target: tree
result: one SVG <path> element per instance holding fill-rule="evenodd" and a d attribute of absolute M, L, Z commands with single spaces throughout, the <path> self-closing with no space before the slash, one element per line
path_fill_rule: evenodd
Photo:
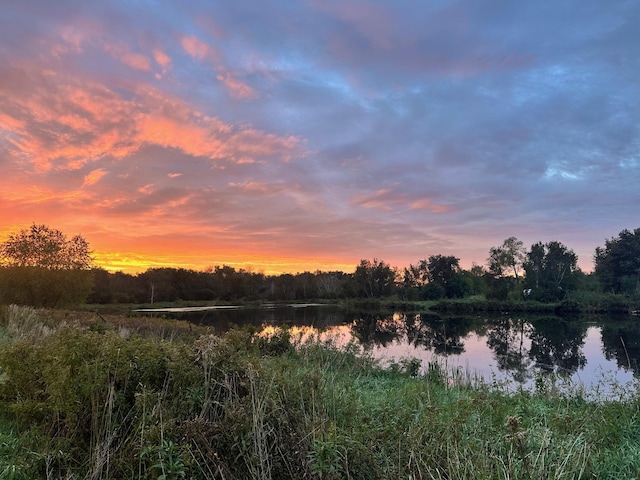
<path fill-rule="evenodd" d="M 9 266 L 26 267 L 40 267 L 50 269 L 61 269 L 65 270 L 76 269 L 87 269 L 91 267 L 92 259 L 88 244 L 82 236 L 76 235 L 69 240 L 61 231 L 45 226 L 33 224 L 29 229 L 23 229 L 19 233 L 12 235 L 4 242 L 0 244 L 0 256 L 5 264 Z"/>
<path fill-rule="evenodd" d="M 498 247 L 492 247 L 490 250 L 490 255 L 487 261 L 489 270 L 492 275 L 496 277 L 503 277 L 507 271 L 509 275 L 512 273 L 518 283 L 520 275 L 520 273 L 526 254 L 523 242 L 514 237 L 510 237 L 505 239 L 502 245 Z"/>
<path fill-rule="evenodd" d="M 374 258 L 373 261 L 363 259 L 357 267 L 353 275 L 354 285 L 357 294 L 371 298 L 378 297 L 391 294 L 394 287 L 395 273 L 392 267 L 383 261 Z"/>
<path fill-rule="evenodd" d="M 415 300 L 428 282 L 427 262 L 426 258 L 418 261 L 417 265 L 410 264 L 408 268 L 404 268 L 397 282 L 400 288 L 399 291 L 404 299 Z M 443 293 L 439 298 L 445 294 Z"/>
<path fill-rule="evenodd" d="M 547 252 L 545 262 L 545 268 L 550 282 L 552 286 L 558 289 L 566 288 L 573 285 L 573 273 L 577 271 L 577 262 L 578 258 L 576 254 L 561 243 L 556 241 L 553 241 L 546 244 Z"/>
<path fill-rule="evenodd" d="M 454 275 L 460 271 L 459 259 L 453 256 L 433 255 L 428 258 L 427 265 L 427 275 L 430 282 L 438 283 L 444 286 L 454 277 Z"/>
<path fill-rule="evenodd" d="M 446 297 L 462 297 L 469 292 L 471 288 L 465 280 L 457 257 L 453 256 L 435 255 L 431 255 L 426 262 L 427 279 L 429 283 L 423 288 L 427 290 L 429 295 L 433 296 L 434 285 L 441 287 Z"/>
<path fill-rule="evenodd" d="M 54 307 L 75 304 L 84 302 L 91 292 L 93 281 L 93 273 L 90 269 L 92 259 L 88 244 L 79 234 L 69 239 L 61 232 L 43 225 L 34 225 L 13 235 L 0 244 L 0 263 L 4 266 L 0 270 L 0 302 L 22 304 L 44 307 Z"/>
<path fill-rule="evenodd" d="M 617 238 L 613 238 L 605 241 L 605 248 L 597 247 L 594 255 L 595 267 L 595 274 L 604 290 L 616 293 L 625 293 L 630 294 L 640 290 L 640 228 L 636 228 L 633 232 L 626 229 L 620 232 Z"/>
<path fill-rule="evenodd" d="M 343 294 L 344 286 L 344 281 L 345 273 L 337 271 L 331 272 L 325 272 L 317 271 L 316 275 L 319 286 L 319 294 L 321 298 L 336 298 Z"/>
<path fill-rule="evenodd" d="M 539 242 L 533 245 L 527 254 L 523 267 L 526 273 L 525 286 L 533 289 L 532 296 L 540 300 L 551 301 L 559 300 L 564 297 L 565 292 L 573 287 L 575 282 L 575 274 L 578 270 L 577 263 L 578 256 L 559 241 L 552 241 L 545 244 Z"/>
<path fill-rule="evenodd" d="M 473 263 L 472 268 L 468 271 L 462 271 L 462 275 L 466 278 L 470 288 L 470 295 L 487 294 L 487 285 L 485 280 L 486 272 L 483 266 Z"/>

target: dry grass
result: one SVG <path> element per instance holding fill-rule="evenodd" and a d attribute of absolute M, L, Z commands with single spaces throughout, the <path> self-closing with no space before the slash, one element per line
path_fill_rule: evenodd
<path fill-rule="evenodd" d="M 186 321 L 160 317 L 140 316 L 130 316 L 115 314 L 102 314 L 98 312 L 55 309 L 39 309 L 27 306 L 10 305 L 0 308 L 0 325 L 4 326 L 9 334 L 14 337 L 23 339 L 30 338 L 35 339 L 47 336 L 54 332 L 58 328 L 70 326 L 93 331 L 99 331 L 116 330 L 121 336 L 126 337 L 134 334 L 146 337 L 195 339 L 201 335 L 210 333 L 210 328 L 196 325 Z"/>

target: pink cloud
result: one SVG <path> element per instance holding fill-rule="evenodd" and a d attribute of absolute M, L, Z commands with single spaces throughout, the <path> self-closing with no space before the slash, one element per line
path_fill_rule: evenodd
<path fill-rule="evenodd" d="M 127 47 L 120 45 L 105 45 L 104 48 L 107 53 L 124 64 L 136 70 L 147 72 L 151 70 L 151 61 L 144 55 L 130 51 Z"/>
<path fill-rule="evenodd" d="M 410 209 L 415 210 L 425 210 L 429 211 L 433 213 L 446 213 L 452 211 L 451 207 L 444 205 L 438 204 L 429 199 L 419 199 L 409 204 Z"/>
<path fill-rule="evenodd" d="M 229 187 L 236 188 L 244 192 L 250 193 L 254 193 L 272 195 L 281 192 L 286 188 L 281 184 L 271 184 L 263 182 L 247 181 L 249 182 L 237 183 L 229 182 Z"/>
<path fill-rule="evenodd" d="M 78 169 L 105 156 L 124 158 L 135 152 L 144 144 L 178 149 L 189 155 L 237 163 L 251 163 L 272 157 L 287 161 L 304 154 L 301 140 L 295 137 L 281 137 L 243 125 L 235 126 L 201 113 L 184 101 L 142 84 L 126 98 L 98 83 L 74 78 L 25 65 L 15 67 L 0 67 L 0 74 L 27 80 L 15 83 L 18 92 L 10 83 L 0 87 L 0 125 L 6 132 L 12 154 L 26 159 L 39 171 L 52 169 Z"/>
<path fill-rule="evenodd" d="M 159 65 L 165 69 L 171 64 L 171 59 L 166 53 L 159 49 L 154 49 L 152 53 L 155 61 Z"/>
<path fill-rule="evenodd" d="M 298 138 L 293 136 L 285 137 L 265 133 L 255 129 L 248 128 L 240 131 L 229 139 L 229 146 L 231 150 L 237 152 L 239 156 L 234 158 L 243 163 L 247 163 L 258 157 L 264 157 L 278 155 L 285 161 L 290 161 L 296 156 L 304 156 L 306 153 L 303 148 L 302 141 Z"/>
<path fill-rule="evenodd" d="M 369 195 L 356 195 L 351 199 L 351 203 L 362 207 L 375 209 L 383 211 L 390 211 L 398 209 L 421 210 L 425 210 L 439 214 L 450 212 L 451 208 L 446 205 L 439 204 L 427 198 L 413 199 L 407 195 L 394 193 L 391 189 L 381 189 Z"/>
<path fill-rule="evenodd" d="M 152 192 L 153 190 L 154 185 L 152 184 L 147 184 L 137 189 L 138 192 L 144 194 L 148 194 Z"/>
<path fill-rule="evenodd" d="M 222 158 L 224 149 L 224 143 L 218 139 L 212 138 L 210 129 L 205 125 L 184 124 L 174 119 L 166 117 L 142 114 L 139 118 L 137 124 L 138 133 L 137 138 L 139 142 L 147 143 L 179 149 L 190 155 L 214 158 Z"/>
<path fill-rule="evenodd" d="M 223 68 L 220 68 L 221 73 L 217 75 L 216 79 L 223 83 L 232 97 L 240 99 L 249 99 L 257 96 L 257 92 L 253 88 L 237 79 L 232 73 Z"/>
<path fill-rule="evenodd" d="M 386 189 L 382 189 L 377 191 L 371 195 L 355 195 L 351 200 L 352 203 L 366 208 L 371 208 L 380 210 L 385 211 L 389 211 L 393 208 L 390 206 L 387 198 L 390 191 Z"/>
<path fill-rule="evenodd" d="M 199 60 L 203 60 L 207 59 L 217 61 L 218 55 L 213 48 L 201 40 L 194 36 L 183 36 L 180 41 L 180 43 L 184 50 L 192 57 Z"/>
<path fill-rule="evenodd" d="M 25 123 L 24 121 L 15 118 L 4 113 L 0 112 L 0 129 L 8 131 L 20 131 L 24 129 Z"/>
<path fill-rule="evenodd" d="M 63 42 L 53 42 L 50 48 L 51 55 L 55 58 L 59 58 L 65 55 L 73 53 L 74 54 L 78 54 L 82 52 L 81 44 L 84 39 L 82 35 L 77 33 L 70 34 L 68 35 L 73 35 L 73 38 L 65 38 L 63 35 Z"/>
<path fill-rule="evenodd" d="M 83 188 L 92 185 L 96 184 L 100 179 L 104 177 L 108 172 L 103 169 L 96 169 L 91 172 L 84 177 L 84 181 L 82 185 Z"/>

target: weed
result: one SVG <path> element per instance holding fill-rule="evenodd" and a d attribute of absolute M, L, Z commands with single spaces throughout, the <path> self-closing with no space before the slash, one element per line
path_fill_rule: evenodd
<path fill-rule="evenodd" d="M 151 462 L 150 471 L 151 475 L 158 480 L 174 480 L 186 478 L 186 467 L 183 458 L 186 449 L 175 444 L 170 440 L 163 440 L 160 444 L 146 447 L 141 454 L 141 459 L 147 459 Z"/>

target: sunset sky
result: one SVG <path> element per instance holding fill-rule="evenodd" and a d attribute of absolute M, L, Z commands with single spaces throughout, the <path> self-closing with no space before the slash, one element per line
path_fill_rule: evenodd
<path fill-rule="evenodd" d="M 640 0 L 561 0 L 363 1 L 359 0 L 101 1 L 0 0 L 0 241 L 35 222 L 87 238 L 98 264 L 108 269 L 138 272 L 157 265 L 198 269 L 223 264 L 269 273 L 332 270 L 352 271 L 360 260 L 377 258 L 400 268 L 435 254 L 456 255 L 464 268 L 485 263 L 489 249 L 512 235 L 530 244 L 558 240 L 576 252 L 582 269 L 591 271 L 594 249 L 624 229 L 640 228 Z"/>

